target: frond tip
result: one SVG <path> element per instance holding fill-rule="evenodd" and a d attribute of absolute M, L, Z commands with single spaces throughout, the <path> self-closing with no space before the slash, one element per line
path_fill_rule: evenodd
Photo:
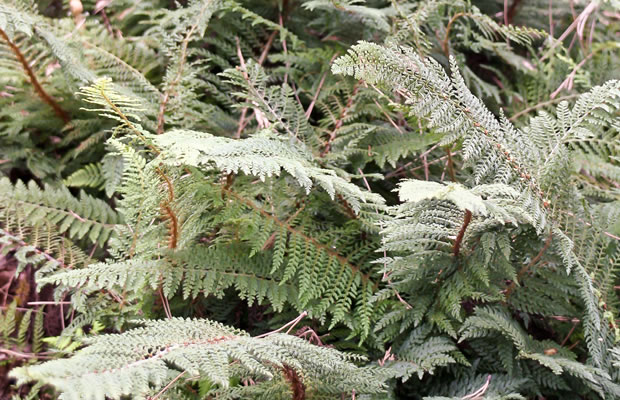
<path fill-rule="evenodd" d="M 92 85 L 81 87 L 78 93 L 85 102 L 95 105 L 97 107 L 86 109 L 89 111 L 93 111 L 101 113 L 101 115 L 117 120 L 123 123 L 128 123 L 122 116 L 140 121 L 140 117 L 137 114 L 144 111 L 139 100 L 123 95 L 115 89 L 111 79 L 106 77 L 95 80 Z"/>

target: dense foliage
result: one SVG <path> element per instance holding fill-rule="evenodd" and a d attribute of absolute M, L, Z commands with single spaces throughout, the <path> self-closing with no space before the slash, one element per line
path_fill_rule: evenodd
<path fill-rule="evenodd" d="M 17 399 L 342 399 L 620 399 L 619 289 L 620 285 L 620 93 L 618 43 L 620 4 L 616 1 L 394 0 L 390 1 L 134 0 L 0 0 L 0 281 L 2 303 L 0 360 L 5 388 L 0 396 Z"/>

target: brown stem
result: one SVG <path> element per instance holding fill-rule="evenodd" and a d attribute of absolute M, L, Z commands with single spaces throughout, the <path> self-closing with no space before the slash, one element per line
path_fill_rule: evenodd
<path fill-rule="evenodd" d="M 179 235 L 178 231 L 179 229 L 178 225 L 179 225 L 178 219 L 176 215 L 168 203 L 161 205 L 162 211 L 162 217 L 164 221 L 167 221 L 168 237 L 168 249 L 176 249 Z"/>
<path fill-rule="evenodd" d="M 42 359 L 49 359 L 53 357 L 51 357 L 42 355 L 38 355 L 34 353 L 24 353 L 11 350 L 7 349 L 0 348 L 0 353 L 2 353 L 15 357 L 19 359 L 35 359 L 33 358 Z"/>
<path fill-rule="evenodd" d="M 160 205 L 162 210 L 162 216 L 165 221 L 167 221 L 168 227 L 168 247 L 171 249 L 176 249 L 179 235 L 179 225 L 178 218 L 171 207 L 174 200 L 174 188 L 171 181 L 159 167 L 155 169 L 165 183 L 168 191 L 168 201 L 162 200 Z"/>
<path fill-rule="evenodd" d="M 572 334 L 580 321 L 578 319 L 574 319 L 576 320 L 573 320 L 573 323 L 572 327 L 561 343 L 560 346 L 565 346 L 569 339 Z"/>
<path fill-rule="evenodd" d="M 403 130 L 397 125 L 378 102 L 374 99 L 373 100 L 373 101 L 375 104 L 381 111 L 386 118 L 391 124 L 401 135 L 404 134 Z"/>
<path fill-rule="evenodd" d="M 574 20 L 571 24 L 562 34 L 557 40 L 554 40 L 553 44 L 548 48 L 546 54 L 538 61 L 543 61 L 550 56 L 553 51 L 558 45 L 562 43 L 567 36 L 578 26 L 583 19 L 587 19 L 594 11 L 599 5 L 599 3 L 595 1 L 591 1 L 579 15 L 575 17 L 574 13 L 573 14 Z M 574 9 L 571 1 L 571 8 L 574 12 Z"/>
<path fill-rule="evenodd" d="M 51 255 L 45 251 L 35 247 L 31 250 L 39 255 L 43 256 L 47 260 L 51 262 L 57 262 L 64 269 L 71 269 L 71 265 L 64 264 L 64 257 L 56 258 Z M 5 230 L 0 229 L 4 236 L 5 236 L 12 240 L 22 247 L 29 246 L 29 244 L 19 237 L 14 235 L 9 232 Z"/>
<path fill-rule="evenodd" d="M 423 160 L 423 165 L 408 170 L 406 169 L 410 167 L 414 164 L 414 160 L 409 162 L 395 170 L 386 174 L 384 179 L 389 179 L 396 176 L 405 175 L 408 173 L 411 173 L 423 168 L 427 168 L 429 166 L 440 162 L 446 159 L 449 156 L 445 155 L 431 161 L 424 160 L 429 151 L 423 153 L 419 158 Z M 428 163 L 425 167 L 424 162 Z M 456 152 L 452 155 L 455 155 L 459 152 Z"/>
<path fill-rule="evenodd" d="M 574 94 L 556 98 L 552 99 L 548 101 L 542 102 L 535 105 L 527 108 L 515 114 L 509 118 L 509 121 L 514 121 L 521 116 L 528 113 L 532 111 L 546 106 L 555 103 L 561 102 L 565 100 L 569 100 L 576 97 L 579 97 L 579 94 Z"/>
<path fill-rule="evenodd" d="M 293 393 L 292 400 L 306 400 L 305 390 L 305 386 L 302 380 L 297 371 L 290 367 L 286 365 L 283 366 L 284 375 L 285 379 L 290 382 L 291 389 Z"/>
<path fill-rule="evenodd" d="M 335 126 L 331 133 L 323 150 L 320 154 L 320 157 L 324 157 L 330 150 L 332 141 L 336 138 L 336 134 L 338 130 L 342 125 L 345 118 L 349 110 L 353 105 L 354 98 L 357 94 L 359 89 L 358 82 L 354 86 L 352 93 L 343 109 L 342 109 L 338 119 L 335 124 Z"/>
<path fill-rule="evenodd" d="M 466 209 L 462 227 L 461 228 L 455 240 L 455 242 L 453 248 L 453 253 L 454 257 L 458 257 L 460 252 L 460 249 L 465 232 L 472 219 L 472 215 L 471 211 Z"/>
<path fill-rule="evenodd" d="M 297 136 L 296 132 L 292 131 L 289 126 L 270 104 L 265 98 L 265 94 L 259 91 L 254 85 L 247 74 L 247 70 L 240 47 L 239 40 L 237 37 L 237 54 L 240 60 L 240 67 L 236 67 L 241 71 L 243 77 L 247 84 L 250 92 L 258 99 L 271 115 L 275 119 L 279 122 L 289 135 L 301 143 L 303 143 Z M 252 102 L 257 106 L 254 109 L 255 117 L 260 127 L 269 126 L 269 123 L 263 113 L 259 108 L 259 104 L 254 101 Z M 261 125 L 261 120 L 265 120 L 266 126 L 265 124 Z"/>
<path fill-rule="evenodd" d="M 347 215 L 352 219 L 357 219 L 357 214 L 356 216 L 355 212 L 345 198 L 340 194 L 336 194 L 336 196 L 343 206 Z"/>
<path fill-rule="evenodd" d="M 138 136 L 151 151 L 158 155 L 162 153 L 158 149 L 148 142 L 146 138 L 134 125 L 122 111 L 119 107 L 115 105 L 112 101 L 106 94 L 104 90 L 100 89 L 99 93 L 106 102 L 112 109 L 123 121 L 127 127 Z"/>
<path fill-rule="evenodd" d="M 169 100 L 169 93 L 167 90 L 166 92 L 163 96 L 162 100 L 160 104 L 159 112 L 157 120 L 158 124 L 157 131 L 158 134 L 162 134 L 164 130 L 165 118 L 164 116 L 166 107 Z"/>
<path fill-rule="evenodd" d="M 302 320 L 308 315 L 308 311 L 303 311 L 303 312 L 299 314 L 296 318 L 290 321 L 279 328 L 262 334 L 255 337 L 258 338 L 262 338 L 267 337 L 280 332 L 287 328 L 288 328 L 286 334 L 289 334 L 292 329 Z"/>
<path fill-rule="evenodd" d="M 7 43 L 18 60 L 21 64 L 35 90 L 41 99 L 53 109 L 55 113 L 65 124 L 70 121 L 70 117 L 46 91 L 42 87 L 24 56 L 16 45 L 11 41 L 6 33 L 0 28 L 0 35 Z"/>
<path fill-rule="evenodd" d="M 506 21 L 506 25 L 508 25 L 512 24 L 512 22 L 516 14 L 517 8 L 521 2 L 521 0 L 514 0 L 510 7 L 508 8 L 505 21 Z"/>
<path fill-rule="evenodd" d="M 447 164 L 448 166 L 448 171 L 452 182 L 456 182 L 453 159 L 452 158 L 452 154 L 449 145 L 446 149 L 448 160 Z"/>
<path fill-rule="evenodd" d="M 459 12 L 452 17 L 448 23 L 442 44 L 442 48 L 447 58 L 448 56 L 449 58 L 449 37 L 452 26 L 456 19 L 460 17 L 468 15 L 464 12 Z"/>
<path fill-rule="evenodd" d="M 322 87 L 328 74 L 329 70 L 323 74 L 323 75 L 319 83 L 318 87 L 308 108 L 305 113 L 306 120 L 307 119 L 309 119 L 311 115 L 313 109 L 317 100 Z M 339 54 L 337 51 L 332 57 L 329 63 L 330 66 L 334 60 Z"/>
<path fill-rule="evenodd" d="M 187 373 L 187 371 L 183 371 L 179 374 L 170 382 L 160 391 L 153 398 L 149 397 L 149 400 L 157 400 L 164 393 L 176 382 L 185 374 Z"/>
<path fill-rule="evenodd" d="M 268 249 L 272 247 L 275 241 L 276 236 L 277 232 L 274 232 L 267 240 L 261 249 L 263 251 Z M 308 203 L 304 203 L 301 207 L 297 209 L 295 213 L 288 218 L 285 222 L 285 223 L 290 225 L 291 221 L 292 221 L 298 216 L 300 212 L 304 210 L 307 204 Z"/>
<path fill-rule="evenodd" d="M 258 64 L 262 66 L 266 59 L 275 37 L 278 31 L 274 31 L 269 37 L 258 60 Z M 247 123 L 246 119 L 248 108 L 246 107 L 242 109 L 237 131 L 234 138 L 239 139 L 241 136 L 241 134 Z M 246 72 L 245 63 L 241 52 L 240 45 L 238 38 L 237 39 L 237 51 L 243 71 L 241 72 L 247 75 Z"/>
<path fill-rule="evenodd" d="M 509 286 L 506 290 L 505 295 L 506 301 L 510 297 L 516 286 L 516 282 L 524 275 L 528 272 L 528 270 L 538 262 L 543 256 L 546 251 L 549 247 L 551 243 L 553 237 L 551 231 L 545 242 L 543 247 L 535 257 L 526 265 L 518 272 L 517 277 Z"/>
<path fill-rule="evenodd" d="M 109 34 L 113 37 L 114 35 L 113 30 L 108 17 L 105 11 L 105 9 L 101 9 L 101 15 L 104 22 L 104 25 Z"/>
<path fill-rule="evenodd" d="M 267 41 L 258 60 L 258 65 L 262 65 L 266 59 L 270 49 L 276 36 L 278 32 L 279 31 L 273 31 L 271 35 L 269 36 Z"/>

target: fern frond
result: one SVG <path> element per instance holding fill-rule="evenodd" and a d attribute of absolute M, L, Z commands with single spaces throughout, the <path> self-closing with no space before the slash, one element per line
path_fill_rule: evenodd
<path fill-rule="evenodd" d="M 66 41 L 60 39 L 54 29 L 48 25 L 47 21 L 32 10 L 28 10 L 22 2 L 9 5 L 5 3 L 0 4 L 0 30 L 8 32 L 8 37 L 11 38 L 14 32 L 20 32 L 30 37 L 42 40 L 63 67 L 67 73 L 71 76 L 78 82 L 89 82 L 94 80 L 95 74 L 91 72 L 81 60 L 77 53 L 74 49 L 67 45 Z"/>
<path fill-rule="evenodd" d="M 240 171 L 257 176 L 262 180 L 268 177 L 280 175 L 282 169 L 297 180 L 298 184 L 309 194 L 314 182 L 326 191 L 332 199 L 337 195 L 342 195 L 356 212 L 360 211 L 362 203 L 382 205 L 382 197 L 361 189 L 329 170 L 316 166 L 312 157 L 303 147 L 290 145 L 291 143 L 278 137 L 272 130 L 264 130 L 250 138 L 238 140 L 217 137 L 204 133 L 189 131 L 175 130 L 154 138 L 154 143 L 163 149 L 162 157 L 165 162 L 175 165 L 182 164 L 186 165 L 208 167 L 212 165 L 226 173 L 236 173 Z"/>
<path fill-rule="evenodd" d="M 383 390 L 383 386 L 373 369 L 356 367 L 351 361 L 359 359 L 328 348 L 315 346 L 299 338 L 277 333 L 260 338 L 250 337 L 247 333 L 207 320 L 173 318 L 160 321 L 139 321 L 140 327 L 119 335 L 103 335 L 92 338 L 87 347 L 77 352 L 71 359 L 51 361 L 40 365 L 14 369 L 11 373 L 19 382 L 40 381 L 52 384 L 69 398 L 96 399 L 103 395 L 117 400 L 124 396 L 144 397 L 155 393 L 180 372 L 186 373 L 188 378 L 202 377 L 208 379 L 215 385 L 224 389 L 230 387 L 230 379 L 234 376 L 242 378 L 250 377 L 257 381 L 268 381 L 290 369 L 296 371 L 306 379 L 321 382 L 326 386 L 321 391 L 336 393 L 355 389 L 357 393 L 376 393 Z"/>
<path fill-rule="evenodd" d="M 69 187 L 83 187 L 100 188 L 103 186 L 105 179 L 102 174 L 102 169 L 101 164 L 88 164 L 83 168 L 75 172 L 65 179 L 63 183 Z"/>
<path fill-rule="evenodd" d="M 137 46 L 126 40 L 122 39 L 110 41 L 103 27 L 95 26 L 89 26 L 89 39 L 80 41 L 84 48 L 84 54 L 93 71 L 98 76 L 111 78 L 115 83 L 115 88 L 128 97 L 141 97 L 143 107 L 148 108 L 147 114 L 154 118 L 157 113 L 161 94 L 158 88 L 145 77 L 152 71 L 158 68 L 157 58 L 153 50 L 145 46 Z"/>
<path fill-rule="evenodd" d="M 0 214 L 3 219 L 17 218 L 18 225 L 35 227 L 42 224 L 54 224 L 59 234 L 67 233 L 69 237 L 77 239 L 88 238 L 92 243 L 105 244 L 109 238 L 113 236 L 114 230 L 121 222 L 120 217 L 104 202 L 82 192 L 79 199 L 75 197 L 64 187 L 54 188 L 50 186 L 40 189 L 33 180 L 27 185 L 19 181 L 14 185 L 6 178 L 1 178 L 0 183 Z"/>
<path fill-rule="evenodd" d="M 476 337 L 478 338 L 488 336 L 490 332 L 498 332 L 512 342 L 519 352 L 520 357 L 533 360 L 550 369 L 554 374 L 559 375 L 565 373 L 578 377 L 589 386 L 603 397 L 607 394 L 617 396 L 620 390 L 620 385 L 613 382 L 604 370 L 574 361 L 574 355 L 563 349 L 555 350 L 554 356 L 547 355 L 543 346 L 548 345 L 554 346 L 554 343 L 536 342 L 521 329 L 515 322 L 510 320 L 503 310 L 478 307 L 476 311 L 476 315 L 469 318 L 462 327 L 463 332 L 460 341 Z"/>
<path fill-rule="evenodd" d="M 41 266 L 37 272 L 37 277 L 50 273 L 60 268 L 64 268 L 68 269 L 76 267 L 81 267 L 90 263 L 91 259 L 79 248 L 67 239 L 63 238 L 50 226 L 39 226 L 32 228 L 21 228 L 9 231 L 0 227 L 0 242 L 4 246 L 3 251 L 15 250 L 15 257 L 18 262 L 18 272 L 23 271 L 27 265 Z"/>
<path fill-rule="evenodd" d="M 171 298 L 180 290 L 184 298 L 195 298 L 200 295 L 221 297 L 228 288 L 233 287 L 251 306 L 255 301 L 260 305 L 267 299 L 275 310 L 281 311 L 286 302 L 293 302 L 298 296 L 296 288 L 281 281 L 281 274 L 270 274 L 271 266 L 267 257 L 229 257 L 235 250 L 240 251 L 243 247 L 227 247 L 209 248 L 197 246 L 187 250 L 168 255 L 168 259 L 151 261 L 145 260 L 130 260 L 112 264 L 108 263 L 93 264 L 84 269 L 61 272 L 41 279 L 41 283 L 51 283 L 69 288 L 80 288 L 88 292 L 104 289 L 130 287 L 137 291 L 148 288 L 156 290 L 161 283 L 164 295 Z"/>
<path fill-rule="evenodd" d="M 366 25 L 372 26 L 381 31 L 387 31 L 391 28 L 387 22 L 387 13 L 383 10 L 365 6 L 360 4 L 363 1 L 355 0 L 336 1 L 326 0 L 308 0 L 304 2 L 303 7 L 311 11 L 318 9 L 321 10 L 335 10 L 342 13 L 351 15 Z"/>
<path fill-rule="evenodd" d="M 368 43 L 361 43 L 354 47 L 349 54 L 336 60 L 332 68 L 335 73 L 341 73 L 365 80 L 372 84 L 390 84 L 394 92 L 400 92 L 407 100 L 406 111 L 413 116 L 427 119 L 429 126 L 440 132 L 450 132 L 440 143 L 447 144 L 463 138 L 464 161 L 474 169 L 475 183 L 500 183 L 512 185 L 522 195 L 522 203 L 536 220 L 535 225 L 540 232 L 548 223 L 544 203 L 545 195 L 532 171 L 538 160 L 535 146 L 521 140 L 517 143 L 509 142 L 517 135 L 513 134 L 514 128 L 504 119 L 498 121 L 478 99 L 474 97 L 464 83 L 453 62 L 454 77 L 450 80 L 441 66 L 431 59 L 421 59 L 411 48 L 384 47 Z"/>
<path fill-rule="evenodd" d="M 243 102 L 242 105 L 254 109 L 260 127 L 264 128 L 274 124 L 274 128 L 283 130 L 290 138 L 306 144 L 311 147 L 317 145 L 311 141 L 315 139 L 312 128 L 301 106 L 293 97 L 293 90 L 286 84 L 268 86 L 267 76 L 262 66 L 250 59 L 242 68 L 225 70 L 221 75 L 226 78 L 226 82 L 235 87 L 240 88 L 244 91 L 233 93 Z"/>
<path fill-rule="evenodd" d="M 89 108 L 88 111 L 96 112 L 103 116 L 116 120 L 124 124 L 130 124 L 129 119 L 140 121 L 139 112 L 143 110 L 141 104 L 138 99 L 126 96 L 118 92 L 114 87 L 111 78 L 103 78 L 95 81 L 92 85 L 81 87 L 79 93 L 85 102 L 95 105 L 98 108 Z"/>

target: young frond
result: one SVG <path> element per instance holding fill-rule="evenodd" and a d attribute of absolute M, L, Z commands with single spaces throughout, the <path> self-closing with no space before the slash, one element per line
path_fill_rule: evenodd
<path fill-rule="evenodd" d="M 86 103 L 95 105 L 95 108 L 87 108 L 88 111 L 96 112 L 103 116 L 116 120 L 124 124 L 130 125 L 129 118 L 140 122 L 139 114 L 143 109 L 138 99 L 133 98 L 123 95 L 116 90 L 110 78 L 102 78 L 94 81 L 92 85 L 81 87 L 78 93 Z"/>
<path fill-rule="evenodd" d="M 109 42 L 107 33 L 101 25 L 89 26 L 89 37 L 83 37 L 80 43 L 84 46 L 84 56 L 97 76 L 110 78 L 115 84 L 114 88 L 128 97 L 140 97 L 142 107 L 146 108 L 145 113 L 150 117 L 154 118 L 157 113 L 161 96 L 159 89 L 145 77 L 147 75 L 158 68 L 158 59 L 154 51 L 149 47 L 135 45 L 128 40 L 119 38 Z"/>

